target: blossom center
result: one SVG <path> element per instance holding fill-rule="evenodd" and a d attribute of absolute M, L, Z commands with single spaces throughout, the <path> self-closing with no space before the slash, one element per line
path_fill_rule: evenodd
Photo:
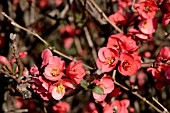
<path fill-rule="evenodd" d="M 127 69 L 130 68 L 130 63 L 126 62 L 123 62 L 123 67 L 125 70 L 129 70 Z"/>
<path fill-rule="evenodd" d="M 115 59 L 110 57 L 106 59 L 106 63 L 110 65 L 111 64 L 115 61 Z"/>
<path fill-rule="evenodd" d="M 65 87 L 61 84 L 59 84 L 57 85 L 58 93 L 62 94 L 60 93 L 64 93 L 65 89 Z"/>
<path fill-rule="evenodd" d="M 57 68 L 56 69 L 52 69 L 51 74 L 53 76 L 57 76 L 59 71 Z"/>
<path fill-rule="evenodd" d="M 149 12 L 153 10 L 148 6 L 146 6 L 144 10 L 147 12 Z"/>

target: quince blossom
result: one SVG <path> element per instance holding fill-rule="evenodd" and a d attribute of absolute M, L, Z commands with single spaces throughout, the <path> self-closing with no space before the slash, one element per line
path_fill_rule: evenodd
<path fill-rule="evenodd" d="M 156 2 L 153 0 L 145 0 L 147 1 L 140 2 L 135 4 L 134 7 L 137 11 L 140 16 L 144 19 L 150 19 L 154 18 L 158 10 L 158 8 Z"/>
<path fill-rule="evenodd" d="M 56 81 L 61 79 L 62 77 L 63 75 L 64 77 L 64 73 L 62 72 L 65 68 L 65 62 L 58 57 L 56 56 L 51 57 L 49 58 L 49 62 L 47 66 L 45 68 L 44 74 L 45 78 L 52 81 Z"/>
<path fill-rule="evenodd" d="M 65 93 L 66 88 L 70 88 L 74 89 L 74 87 L 72 81 L 68 79 L 65 78 L 57 82 L 50 86 L 50 91 L 52 96 L 55 100 L 59 100 L 62 99 Z"/>
<path fill-rule="evenodd" d="M 130 76 L 135 74 L 136 72 L 137 74 L 138 69 L 139 69 L 141 64 L 139 58 L 138 60 L 137 55 L 135 60 L 135 56 L 133 56 L 130 54 L 126 53 L 122 53 L 120 56 L 120 60 L 121 62 L 119 66 L 118 65 L 118 70 L 121 74 L 125 76 L 129 75 Z"/>
<path fill-rule="evenodd" d="M 102 70 L 104 72 L 109 72 L 114 69 L 118 61 L 118 59 L 119 55 L 117 50 L 112 48 L 104 47 L 102 47 L 98 52 L 98 58 L 96 62 L 98 68 Z"/>
<path fill-rule="evenodd" d="M 80 61 L 76 62 L 72 61 L 66 69 L 66 73 L 76 84 L 80 84 L 80 81 L 84 79 L 83 78 L 85 75 L 86 74 L 82 64 Z"/>

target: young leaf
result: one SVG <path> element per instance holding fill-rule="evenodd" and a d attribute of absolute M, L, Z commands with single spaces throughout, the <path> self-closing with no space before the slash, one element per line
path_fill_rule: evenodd
<path fill-rule="evenodd" d="M 105 92 L 104 91 L 101 87 L 97 86 L 96 86 L 91 90 L 94 92 L 100 95 L 101 95 Z"/>

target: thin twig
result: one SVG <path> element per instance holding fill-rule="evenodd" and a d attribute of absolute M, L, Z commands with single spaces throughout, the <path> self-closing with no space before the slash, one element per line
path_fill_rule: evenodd
<path fill-rule="evenodd" d="M 97 57 L 97 53 L 94 47 L 94 45 L 89 32 L 87 28 L 88 27 L 85 27 L 83 28 L 86 36 L 87 41 L 89 45 L 92 50 L 92 54 L 95 61 L 96 61 Z"/>
<path fill-rule="evenodd" d="M 153 97 L 152 98 L 158 105 L 164 109 L 165 113 L 169 113 L 167 109 L 158 101 Z"/>
<path fill-rule="evenodd" d="M 163 112 L 159 109 L 145 98 L 141 96 L 141 95 L 136 92 L 132 92 L 126 87 L 122 85 L 118 82 L 117 83 L 116 79 L 114 79 L 114 83 L 123 89 L 130 92 L 134 95 L 137 96 L 137 97 L 145 102 L 157 111 L 157 112 L 161 113 Z M 113 72 L 113 76 L 117 75 L 116 74 L 116 71 L 115 73 L 116 70 Z"/>
<path fill-rule="evenodd" d="M 10 20 L 12 25 L 21 29 L 33 35 L 39 39 L 41 41 L 47 46 L 49 46 L 49 43 L 43 39 L 35 32 L 27 29 L 23 27 L 18 24 L 10 17 L 4 12 L 1 12 L 2 14 L 3 15 Z M 61 56 L 69 60 L 73 60 L 74 59 L 62 53 L 55 49 L 52 49 L 53 52 L 56 53 Z M 96 69 L 94 68 L 93 68 L 85 64 L 83 64 L 85 67 L 91 70 Z M 53 47 L 48 47 L 50 49 Z"/>
<path fill-rule="evenodd" d="M 102 8 L 98 8 L 100 7 L 93 1 L 95 0 L 90 0 L 90 1 L 93 5 L 103 17 L 110 25 L 112 25 L 115 29 L 116 30 L 121 33 L 123 33 L 123 31 L 109 20 L 109 19 L 106 15 L 101 9 Z"/>

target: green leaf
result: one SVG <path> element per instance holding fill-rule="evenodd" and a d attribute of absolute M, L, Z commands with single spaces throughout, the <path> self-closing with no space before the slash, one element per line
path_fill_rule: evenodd
<path fill-rule="evenodd" d="M 85 80 L 82 80 L 81 79 L 80 84 L 83 88 L 88 89 L 88 84 Z"/>
<path fill-rule="evenodd" d="M 12 70 L 15 74 L 17 66 L 17 65 L 18 64 L 14 63 L 12 65 Z"/>
<path fill-rule="evenodd" d="M 104 91 L 101 87 L 97 86 L 96 86 L 91 90 L 94 92 L 100 95 L 101 95 L 105 92 Z"/>

